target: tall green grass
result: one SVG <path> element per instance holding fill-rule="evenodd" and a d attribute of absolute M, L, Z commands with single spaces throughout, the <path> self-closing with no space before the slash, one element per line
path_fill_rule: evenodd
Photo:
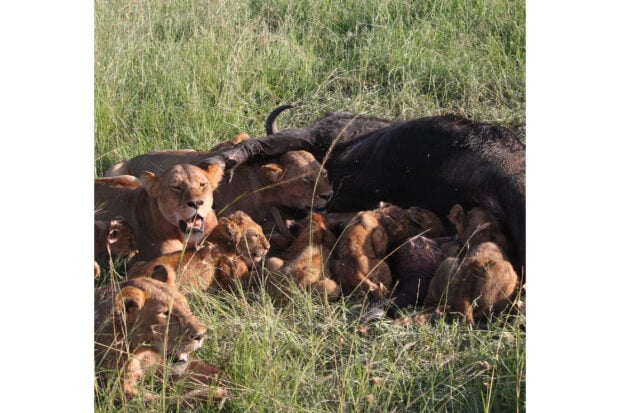
<path fill-rule="evenodd" d="M 95 4 L 95 174 L 100 175 L 113 163 L 153 149 L 186 148 L 205 149 L 244 130 L 252 136 L 264 136 L 264 119 L 278 104 L 294 102 L 301 106 L 280 118 L 280 128 L 304 126 L 328 111 L 344 110 L 401 119 L 433 114 L 456 112 L 475 119 L 496 122 L 512 128 L 524 139 L 525 117 L 525 1 L 423 1 L 387 0 L 356 1 L 286 0 L 193 1 L 187 0 L 153 1 L 98 0 Z"/>
<path fill-rule="evenodd" d="M 179 148 L 206 149 L 245 130 L 253 137 L 263 136 L 265 116 L 280 103 L 296 103 L 298 108 L 283 113 L 277 122 L 280 128 L 304 126 L 328 111 L 344 110 L 397 119 L 452 112 L 510 127 L 525 140 L 525 1 L 438 0 L 434 1 L 379 0 L 359 1 L 292 0 L 148 1 L 95 0 L 95 175 L 100 175 L 114 163 L 151 150 Z M 525 409 L 525 334 L 518 324 L 492 323 L 488 329 L 473 329 L 463 324 L 441 321 L 421 327 L 384 319 L 362 328 L 360 321 L 360 299 L 355 297 L 331 304 L 320 303 L 300 291 L 285 306 L 275 307 L 264 293 L 250 294 L 194 294 L 189 299 L 195 314 L 209 329 L 204 345 L 194 356 L 222 367 L 234 398 L 222 404 L 202 405 L 199 411 L 270 412 L 352 412 L 521 411 Z M 119 411 L 110 397 L 120 390 L 112 384 L 110 388 L 96 389 L 95 410 L 99 412 Z M 136 399 L 129 404 L 129 411 L 153 410 Z"/>

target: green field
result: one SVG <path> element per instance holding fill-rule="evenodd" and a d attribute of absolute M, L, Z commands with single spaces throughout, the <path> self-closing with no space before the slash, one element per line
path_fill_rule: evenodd
<path fill-rule="evenodd" d="M 525 1 L 459 0 L 418 1 L 388 0 L 351 1 L 297 0 L 144 1 L 95 0 L 95 175 L 99 176 L 114 163 L 151 150 L 185 148 L 204 150 L 245 130 L 253 137 L 263 136 L 265 116 L 278 105 L 293 102 L 297 107 L 279 116 L 279 129 L 304 126 L 328 111 L 347 111 L 399 120 L 449 112 L 510 127 L 525 141 Z M 487 329 L 472 329 L 460 323 L 442 322 L 421 327 L 385 319 L 371 324 L 367 331 L 359 329 L 359 299 L 353 298 L 326 306 L 299 292 L 287 306 L 274 307 L 265 295 L 216 294 L 191 297 L 193 312 L 208 328 L 207 340 L 195 356 L 223 367 L 234 398 L 223 404 L 203 405 L 200 411 L 271 412 L 436 412 L 525 411 L 525 333 L 520 325 L 494 323 Z M 118 389 L 96 389 L 95 411 L 117 411 L 108 395 Z M 149 410 L 137 399 L 130 404 L 131 411 Z"/>

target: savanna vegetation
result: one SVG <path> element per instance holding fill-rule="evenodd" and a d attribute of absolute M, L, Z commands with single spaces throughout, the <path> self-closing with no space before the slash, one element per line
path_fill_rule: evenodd
<path fill-rule="evenodd" d="M 95 147 L 94 174 L 100 177 L 111 164 L 152 150 L 190 148 L 204 150 L 245 130 L 252 137 L 264 136 L 265 117 L 278 105 L 291 102 L 297 106 L 278 117 L 279 129 L 304 126 L 328 111 L 348 111 L 398 120 L 451 112 L 512 128 L 525 141 L 525 2 L 508 0 L 444 0 L 434 1 L 372 0 L 361 2 L 350 0 L 217 0 L 211 1 L 95 0 Z M 361 321 L 365 300 L 354 296 L 327 305 L 302 292 L 294 293 L 287 304 L 275 307 L 266 292 L 194 294 L 190 298 L 191 308 L 208 329 L 205 345 L 192 356 L 220 366 L 234 397 L 226 402 L 200 405 L 199 411 L 271 412 L 438 412 L 525 411 L 525 332 L 523 319 L 508 323 L 496 319 L 485 328 L 472 328 L 461 322 L 443 321 L 416 327 L 406 315 L 398 321 L 384 318 L 365 326 Z M 121 390 L 113 382 L 109 388 L 95 388 L 95 411 L 117 411 L 112 395 Z M 130 411 L 160 410 L 135 399 L 127 406 Z M 167 385 L 153 380 L 143 385 L 157 390 Z M 163 390 L 174 394 L 174 386 Z"/>

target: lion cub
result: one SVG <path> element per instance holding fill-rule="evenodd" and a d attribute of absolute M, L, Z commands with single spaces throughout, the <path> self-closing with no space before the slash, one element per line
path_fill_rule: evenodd
<path fill-rule="evenodd" d="M 201 347 L 206 330 L 192 313 L 184 296 L 177 291 L 173 271 L 164 271 L 162 279 L 140 278 L 123 281 L 115 286 L 109 285 L 95 290 L 94 345 L 95 362 L 98 379 L 104 389 L 106 382 L 120 377 L 120 381 L 125 397 L 129 399 L 140 395 L 147 401 L 158 400 L 161 396 L 148 392 L 139 392 L 138 383 L 149 371 L 155 371 L 166 365 L 170 361 L 179 364 L 188 363 L 188 354 Z M 227 390 L 219 389 L 215 392 L 205 386 L 201 391 L 181 396 L 184 401 L 208 394 L 223 395 L 227 394 Z"/>
<path fill-rule="evenodd" d="M 430 283 L 428 292 L 424 301 L 424 309 L 434 310 L 439 313 L 450 312 L 462 314 L 466 320 L 470 324 L 499 313 L 512 304 L 511 300 L 517 288 L 518 280 L 517 274 L 499 246 L 493 242 L 483 242 L 470 249 L 464 259 L 453 257 L 448 258 L 441 263 Z"/>
<path fill-rule="evenodd" d="M 177 269 L 177 283 L 184 288 L 206 290 L 216 283 L 221 287 L 232 288 L 238 280 L 244 285 L 248 284 L 250 280 L 253 266 L 265 256 L 271 246 L 264 235 L 261 227 L 245 213 L 241 211 L 237 211 L 227 216 L 220 218 L 217 225 L 200 248 L 196 248 L 164 255 L 150 261 L 134 264 L 128 272 L 128 278 L 145 277 L 150 277 L 158 265 L 166 265 Z"/>
<path fill-rule="evenodd" d="M 129 259 L 138 253 L 137 244 L 134 233 L 131 227 L 122 217 L 119 216 L 111 220 L 95 220 L 94 259 L 95 257 L 95 278 L 98 278 L 100 274 L 100 268 L 97 261 L 107 258 L 114 259 Z"/>
<path fill-rule="evenodd" d="M 462 252 L 459 250 L 466 250 L 484 242 L 491 241 L 495 243 L 507 254 L 509 246 L 507 241 L 496 218 L 486 209 L 479 207 L 474 207 L 465 212 L 461 205 L 455 204 L 451 209 L 447 217 L 450 222 L 455 226 L 460 242 L 449 251 L 444 250 L 447 256 L 455 256 Z"/>
<path fill-rule="evenodd" d="M 310 213 L 300 224 L 300 232 L 285 253 L 284 260 L 271 256 L 266 263 L 267 269 L 273 272 L 269 274 L 271 291 L 277 296 L 279 291 L 286 288 L 286 278 L 292 280 L 301 289 L 310 290 L 327 298 L 330 302 L 338 299 L 341 293 L 340 287 L 331 277 L 329 266 L 329 258 L 336 241 L 334 234 L 330 231 L 323 216 L 317 213 Z M 283 275 L 282 279 L 278 274 Z"/>
<path fill-rule="evenodd" d="M 392 285 L 392 276 L 388 264 L 384 261 L 389 249 L 397 246 L 411 235 L 412 219 L 412 212 L 391 204 L 380 203 L 379 208 L 371 211 L 362 211 L 357 214 L 343 232 L 336 248 L 336 258 L 331 261 L 331 269 L 335 280 L 339 282 L 345 294 L 349 294 L 358 288 L 365 293 L 369 293 L 376 298 L 384 298 L 388 290 Z"/>

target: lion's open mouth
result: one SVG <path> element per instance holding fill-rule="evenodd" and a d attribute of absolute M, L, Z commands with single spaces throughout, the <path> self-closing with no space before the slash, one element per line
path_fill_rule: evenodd
<path fill-rule="evenodd" d="M 200 215 L 196 214 L 195 216 L 187 220 L 179 220 L 179 228 L 185 233 L 204 233 L 205 220 Z"/>

